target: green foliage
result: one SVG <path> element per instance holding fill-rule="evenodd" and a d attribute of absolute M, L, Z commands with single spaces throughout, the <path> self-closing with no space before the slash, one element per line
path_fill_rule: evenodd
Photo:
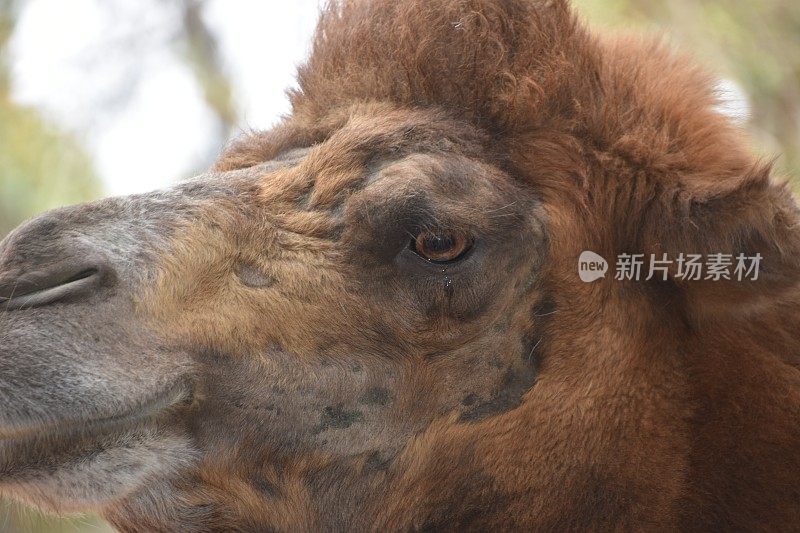
<path fill-rule="evenodd" d="M 101 193 L 89 159 L 76 141 L 46 123 L 36 110 L 18 106 L 11 102 L 5 94 L 0 94 L 0 235 L 4 235 L 23 220 L 34 214 L 54 207 L 76 203 L 98 197 Z"/>
<path fill-rule="evenodd" d="M 5 533 L 113 533 L 114 529 L 98 518 L 89 516 L 83 517 L 60 518 L 52 516 L 45 516 L 31 509 L 15 503 L 0 501 L 0 532 Z"/>
<path fill-rule="evenodd" d="M 34 214 L 53 207 L 84 201 L 98 196 L 100 192 L 89 158 L 74 139 L 48 124 L 37 110 L 20 106 L 11 101 L 6 53 L 6 45 L 13 31 L 16 12 L 13 0 L 0 0 L 0 238 L 23 220 Z"/>

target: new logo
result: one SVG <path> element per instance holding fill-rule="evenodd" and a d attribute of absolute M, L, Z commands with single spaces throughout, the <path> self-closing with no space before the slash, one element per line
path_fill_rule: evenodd
<path fill-rule="evenodd" d="M 583 251 L 579 258 L 578 269 L 580 279 L 584 282 L 589 283 L 605 277 L 609 267 L 607 261 L 601 256 L 591 251 Z"/>

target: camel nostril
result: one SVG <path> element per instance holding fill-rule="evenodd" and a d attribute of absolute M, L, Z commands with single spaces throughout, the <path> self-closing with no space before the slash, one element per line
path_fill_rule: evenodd
<path fill-rule="evenodd" d="M 82 280 L 98 274 L 100 269 L 91 267 L 77 273 L 63 282 L 63 284 L 66 284 Z"/>
<path fill-rule="evenodd" d="M 0 280 L 0 308 L 8 310 L 26 309 L 74 299 L 90 294 L 92 289 L 96 287 L 104 276 L 105 269 L 97 266 L 82 264 L 63 264 L 50 270 L 27 273 L 15 279 Z"/>

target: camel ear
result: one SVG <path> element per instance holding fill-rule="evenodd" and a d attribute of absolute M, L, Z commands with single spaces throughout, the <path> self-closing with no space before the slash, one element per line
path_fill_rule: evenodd
<path fill-rule="evenodd" d="M 578 57 L 586 51 L 586 37 L 565 0 L 344 0 L 332 2 L 321 17 L 309 60 L 298 71 L 299 88 L 291 93 L 294 116 L 310 121 L 332 109 L 364 101 L 388 101 L 404 106 L 439 106 L 495 131 L 512 129 L 516 126 L 531 127 L 546 98 L 563 97 L 574 80 L 582 79 L 577 70 L 586 63 Z"/>
<path fill-rule="evenodd" d="M 665 253 L 672 259 L 678 258 L 681 253 L 701 255 L 706 268 L 710 263 L 731 261 L 729 269 L 731 279 L 687 280 L 679 275 L 678 265 L 674 263 L 671 268 L 672 279 L 691 294 L 706 300 L 728 304 L 741 304 L 753 298 L 777 297 L 800 282 L 800 212 L 788 184 L 777 184 L 770 179 L 771 166 L 761 166 L 725 184 L 696 183 L 676 195 L 671 202 L 662 203 L 660 210 L 655 210 L 645 225 L 645 247 L 658 257 Z M 752 271 L 740 281 L 736 268 L 743 259 L 748 269 L 758 262 L 757 273 Z"/>

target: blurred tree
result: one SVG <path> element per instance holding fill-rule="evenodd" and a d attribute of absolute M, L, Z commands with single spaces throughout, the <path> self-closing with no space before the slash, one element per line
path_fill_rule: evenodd
<path fill-rule="evenodd" d="M 17 105 L 10 98 L 10 79 L 6 46 L 13 30 L 17 8 L 15 0 L 0 0 L 0 236 L 4 235 L 21 221 L 38 212 L 54 207 L 79 202 L 98 197 L 101 191 L 93 171 L 90 159 L 75 139 L 48 123 L 36 109 Z"/>
<path fill-rule="evenodd" d="M 207 168 L 218 155 L 217 151 L 226 143 L 239 122 L 240 114 L 233 96 L 233 90 L 230 78 L 220 56 L 217 38 L 208 26 L 203 16 L 203 10 L 206 4 L 203 0 L 180 0 L 182 26 L 179 36 L 180 50 L 187 63 L 191 67 L 208 107 L 214 114 L 217 123 L 215 139 L 217 145 L 210 155 L 213 160 L 201 162 L 201 168 Z"/>
<path fill-rule="evenodd" d="M 45 122 L 35 110 L 14 105 L 8 99 L 7 93 L 0 93 L 0 235 L 4 235 L 21 221 L 36 213 L 58 206 L 85 201 L 99 196 L 100 188 L 93 174 L 90 160 L 75 141 Z"/>

